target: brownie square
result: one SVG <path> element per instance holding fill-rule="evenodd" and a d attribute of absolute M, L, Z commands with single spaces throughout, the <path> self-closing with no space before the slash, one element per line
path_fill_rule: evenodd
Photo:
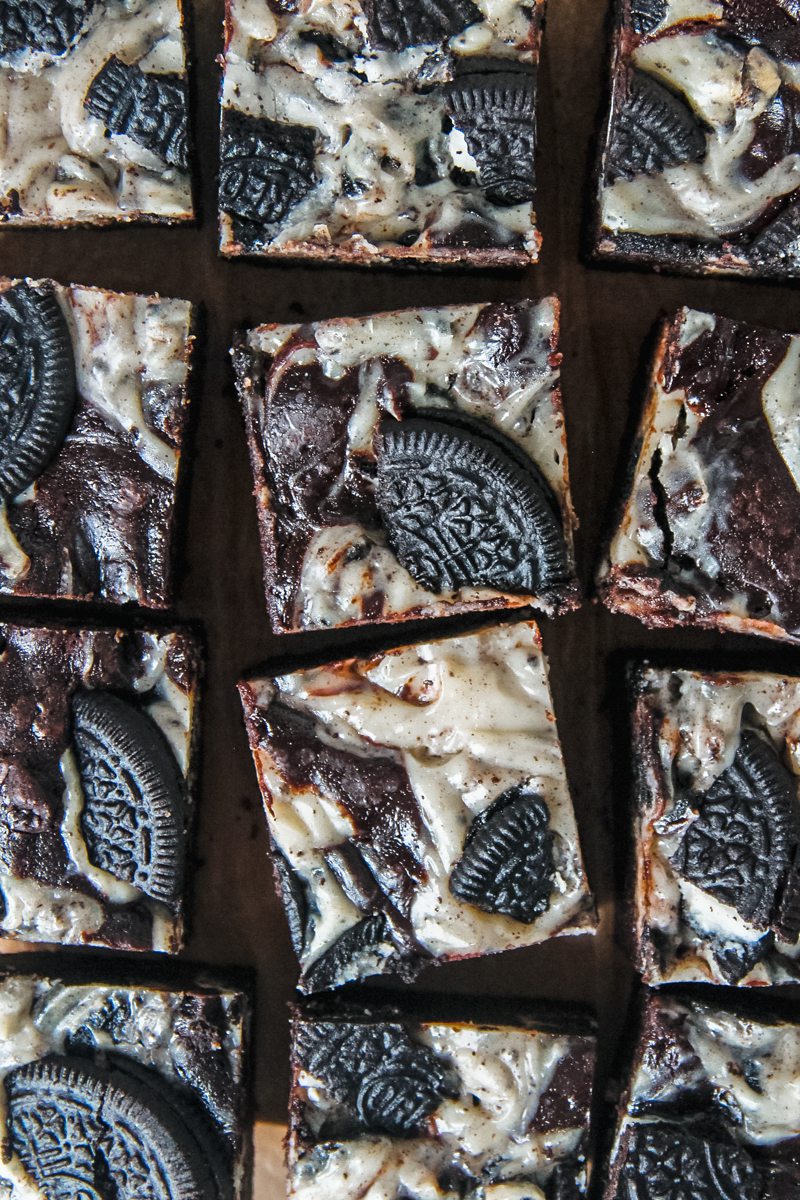
<path fill-rule="evenodd" d="M 610 610 L 631 614 L 651 626 L 693 625 L 760 635 L 793 643 L 800 641 L 800 465 L 796 434 L 800 413 L 800 337 L 734 322 L 725 318 L 684 308 L 664 324 L 656 351 L 647 398 L 621 513 L 599 576 L 599 593 Z"/>
<path fill-rule="evenodd" d="M 702 673 L 697 671 L 664 669 L 644 665 L 633 678 L 636 785 L 634 823 L 636 860 L 633 912 L 637 965 L 648 984 L 685 981 L 755 986 L 800 981 L 800 693 L 800 678 L 746 672 Z"/>
<path fill-rule="evenodd" d="M 270 829 L 276 875 L 301 968 L 300 990 L 319 991 L 370 975 L 393 972 L 412 979 L 426 964 L 487 954 L 537 943 L 560 934 L 594 932 L 595 922 L 555 722 L 539 632 L 533 623 L 521 623 L 350 659 L 271 678 L 256 678 L 239 684 L 247 728 Z"/>
<path fill-rule="evenodd" d="M 696 993 L 651 992 L 646 995 L 627 1081 L 621 1101 L 604 1195 L 605 1200 L 675 1200 L 688 1196 L 714 1200 L 790 1200 L 800 1194 L 800 1102 L 797 1083 L 800 1060 L 800 1033 L 796 1006 L 699 999 Z"/>
<path fill-rule="evenodd" d="M 591 1023 L 564 1012 L 542 1014 L 530 1005 L 462 1000 L 457 1009 L 438 998 L 417 998 L 415 1005 L 390 1003 L 374 992 L 371 1000 L 297 1006 L 293 1027 L 291 1104 L 288 1155 L 290 1200 L 355 1200 L 362 1197 L 434 1197 L 449 1200 L 551 1200 L 586 1196 L 586 1158 L 596 1046 Z"/>
<path fill-rule="evenodd" d="M 101 225 L 122 222 L 176 222 L 193 217 L 188 142 L 188 83 L 181 0 L 47 0 L 3 0 L 0 22 L 0 85 L 2 132 L 0 139 L 0 220 L 19 226 Z"/>
<path fill-rule="evenodd" d="M 100 945 L 121 949 L 175 952 L 182 946 L 199 718 L 200 649 L 186 631 L 133 632 L 34 627 L 4 624 L 0 633 L 0 936 L 68 945 Z"/>
<path fill-rule="evenodd" d="M 188 301 L 125 294 L 49 281 L 0 280 L 0 377 L 5 397 L 0 413 L 0 594 L 167 607 L 173 598 L 173 561 L 176 537 L 176 510 L 188 420 L 192 308 Z"/>
<path fill-rule="evenodd" d="M 597 258 L 688 273 L 793 278 L 800 274 L 800 184 L 796 162 L 800 147 L 800 82 L 796 71 L 800 55 L 800 9 L 782 0 L 616 0 L 610 111 L 603 130 L 593 248 Z"/>
<path fill-rule="evenodd" d="M 39 973 L 5 973 L 0 980 L 0 1076 L 2 1080 L 0 1190 L 11 1197 L 111 1197 L 162 1200 L 196 1197 L 206 1200 L 245 1200 L 249 1194 L 250 1138 L 247 1089 L 250 1006 L 245 992 L 204 980 L 169 985 L 108 975 L 94 963 L 81 978 L 62 964 Z"/>
<path fill-rule="evenodd" d="M 559 381 L 558 300 L 550 299 L 411 310 L 304 325 L 265 325 L 238 338 L 234 358 L 255 482 L 268 608 L 276 632 L 534 605 L 551 614 L 575 608 L 580 600 L 572 544 L 575 519 L 570 500 L 564 420 Z"/>
<path fill-rule="evenodd" d="M 370 264 L 399 262 L 521 267 L 537 261 L 540 243 L 534 206 L 535 105 L 544 0 L 490 0 L 479 6 L 471 0 L 328 0 L 312 5 L 251 3 L 247 0 L 227 0 L 221 123 L 220 220 L 222 253 Z"/>

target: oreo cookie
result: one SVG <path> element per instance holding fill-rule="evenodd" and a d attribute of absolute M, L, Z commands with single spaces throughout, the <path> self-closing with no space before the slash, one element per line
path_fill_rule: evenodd
<path fill-rule="evenodd" d="M 750 251 L 750 256 L 755 263 L 765 265 L 783 261 L 790 263 L 800 262 L 800 202 L 795 202 L 790 204 L 762 229 L 754 239 Z"/>
<path fill-rule="evenodd" d="M 60 57 L 72 49 L 86 32 L 94 12 L 98 5 L 97 0 L 0 0 L 0 58 L 7 58 L 26 51 L 40 52 L 52 57 Z"/>
<path fill-rule="evenodd" d="M 481 10 L 470 0 L 362 0 L 366 17 L 369 44 L 376 49 L 400 52 L 418 45 L 439 43 L 461 32 L 469 26 L 484 19 Z"/>
<path fill-rule="evenodd" d="M 84 102 L 85 109 L 105 125 L 108 136 L 126 136 L 180 171 L 188 171 L 188 97 L 186 81 L 177 75 L 145 73 L 138 65 L 124 63 L 113 55 L 104 65 L 91 83 Z"/>
<path fill-rule="evenodd" d="M 148 714 L 110 691 L 77 692 L 72 700 L 73 738 L 84 796 L 80 825 L 92 864 L 134 886 L 151 898 L 171 905 L 182 894 L 185 864 L 185 822 L 184 781 L 174 755 L 161 730 Z"/>
<path fill-rule="evenodd" d="M 399 422 L 385 420 L 380 431 L 375 490 L 377 508 L 394 554 L 416 581 L 433 592 L 444 593 L 464 587 L 488 587 L 510 592 L 545 595 L 569 579 L 568 555 L 562 525 L 554 497 L 537 466 L 506 436 L 477 422 L 452 417 L 449 410 L 428 409 L 425 413 Z"/>
<path fill-rule="evenodd" d="M 234 109 L 224 108 L 222 117 L 219 203 L 222 210 L 242 220 L 264 226 L 281 221 L 317 184 L 314 167 L 316 134 L 312 128 L 278 123 L 264 118 L 256 118 Z"/>
<path fill-rule="evenodd" d="M 667 14 L 668 7 L 667 0 L 631 0 L 630 7 L 630 22 L 634 32 L 640 35 L 645 35 L 650 33 L 658 27 L 664 20 Z"/>
<path fill-rule="evenodd" d="M 303 1070 L 323 1082 L 345 1111 L 347 1120 L 359 1131 L 386 1134 L 393 1137 L 414 1137 L 424 1132 L 426 1121 L 446 1096 L 456 1094 L 450 1073 L 434 1051 L 412 1039 L 402 1024 L 390 1022 L 363 1024 L 348 1022 L 316 1021 L 299 1024 L 296 1043 L 298 1060 Z"/>
<path fill-rule="evenodd" d="M 0 293 L 0 496 L 11 500 L 37 479 L 62 444 L 71 423 L 75 402 L 75 367 L 72 343 L 67 323 L 52 285 L 21 282 Z"/>
<path fill-rule="evenodd" d="M 767 930 L 776 916 L 777 901 L 787 882 L 800 837 L 800 820 L 793 778 L 780 761 L 771 741 L 747 728 L 742 733 L 733 764 L 719 776 L 705 793 L 688 796 L 688 803 L 699 815 L 688 827 L 671 860 L 680 875 L 725 904 L 735 908 L 742 919 L 756 928 Z"/>
<path fill-rule="evenodd" d="M 25 1169 L 47 1200 L 70 1197 L 92 1200 L 113 1196 L 162 1200 L 231 1200 L 232 1189 L 221 1161 L 217 1161 L 213 1139 L 198 1124 L 159 1074 L 125 1061 L 102 1067 L 79 1056 L 52 1055 L 9 1072 L 3 1081 L 8 1105 L 8 1138 Z"/>
<path fill-rule="evenodd" d="M 692 111 L 683 99 L 646 73 L 633 68 L 628 79 L 627 92 L 614 116 L 609 147 L 606 153 L 606 169 L 609 179 L 624 178 L 629 179 L 639 174 L 657 174 L 668 167 L 701 160 L 706 152 L 706 138 Z"/>
<path fill-rule="evenodd" d="M 549 828 L 549 809 L 544 800 L 528 786 L 518 785 L 507 790 L 472 821 L 462 856 L 454 866 L 450 878 L 450 890 L 459 899 L 489 913 L 504 915 L 529 925 L 548 908 L 555 881 L 553 846 L 554 837 Z"/>
<path fill-rule="evenodd" d="M 488 68 L 457 77 L 446 89 L 446 110 L 454 127 L 463 133 L 470 153 L 478 167 L 480 184 L 488 200 L 497 205 L 505 207 L 533 201 L 535 181 L 535 77 L 533 69 L 515 71 Z"/>
<path fill-rule="evenodd" d="M 630 1128 L 626 1159 L 621 1170 L 616 1200 L 684 1200 L 760 1200 L 764 1200 L 764 1180 L 752 1157 L 741 1147 L 690 1134 L 679 1125 L 665 1124 L 638 1124 Z"/>

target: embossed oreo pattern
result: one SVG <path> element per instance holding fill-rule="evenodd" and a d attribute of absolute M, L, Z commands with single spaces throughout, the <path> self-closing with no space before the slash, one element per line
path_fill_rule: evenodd
<path fill-rule="evenodd" d="M 36 480 L 61 445 L 72 420 L 75 403 L 75 364 L 70 332 L 53 286 L 48 284 L 32 284 L 22 281 L 0 293 L 0 493 L 6 499 L 12 499 Z"/>

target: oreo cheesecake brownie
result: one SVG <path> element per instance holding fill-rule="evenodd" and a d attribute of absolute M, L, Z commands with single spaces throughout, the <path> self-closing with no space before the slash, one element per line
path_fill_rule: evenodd
<path fill-rule="evenodd" d="M 347 0 L 306 5 L 227 0 L 221 127 L 219 199 L 222 253 L 343 261 L 359 264 L 410 262 L 462 263 L 474 266 L 524 266 L 537 259 L 540 242 L 534 205 L 536 79 L 544 0 Z"/>
<path fill-rule="evenodd" d="M 39 942 L 175 952 L 182 946 L 198 723 L 198 693 L 201 665 L 199 646 L 187 632 L 133 632 L 45 628 L 3 624 L 0 633 L 0 936 Z"/>
<path fill-rule="evenodd" d="M 599 575 L 599 593 L 610 610 L 631 614 L 651 626 L 694 625 L 754 634 L 795 643 L 800 642 L 800 453 L 796 436 L 800 415 L 800 336 L 755 327 L 685 308 L 662 326 L 632 468 L 618 522 Z"/>
<path fill-rule="evenodd" d="M 537 943 L 560 934 L 594 932 L 595 922 L 554 717 L 539 633 L 533 623 L 521 623 L 412 646 L 239 684 L 245 719 L 270 829 L 276 875 L 301 969 L 300 990 L 319 991 L 374 974 L 397 973 L 410 980 L 428 963 L 477 956 Z"/>
<path fill-rule="evenodd" d="M 249 1137 L 245 1071 L 250 1018 L 249 1003 L 243 992 L 204 982 L 172 987 L 142 982 L 103 982 L 94 975 L 79 984 L 70 978 L 8 973 L 0 981 L 0 1125 L 4 1150 L 0 1163 L 0 1192 L 14 1200 L 63 1197 L 117 1197 L 135 1200 L 244 1200 L 249 1194 Z"/>
<path fill-rule="evenodd" d="M 299 325 L 264 325 L 238 338 L 234 358 L 255 483 L 269 612 L 276 632 L 534 605 L 551 614 L 577 607 L 580 595 L 574 569 L 573 532 L 576 523 L 570 500 L 565 429 L 559 381 L 558 301 L 550 299 L 422 309 Z"/>
<path fill-rule="evenodd" d="M 795 278 L 800 272 L 800 12 L 796 4 L 777 0 L 616 0 L 610 111 L 602 136 L 594 247 L 597 258 L 690 273 Z"/>
<path fill-rule="evenodd" d="M 188 421 L 192 307 L 187 301 L 117 293 L 48 281 L 0 281 L 0 594 L 166 607 L 172 601 L 176 506 L 183 445 Z"/>
<path fill-rule="evenodd" d="M 188 89 L 181 0 L 2 0 L 0 7 L 0 221 L 26 226 L 180 221 L 193 217 L 188 144 Z"/>
<path fill-rule="evenodd" d="M 588 1134 L 596 1048 L 592 1024 L 582 1013 L 541 1011 L 523 1004 L 469 1001 L 481 1016 L 467 1018 L 437 997 L 415 997 L 413 1008 L 373 993 L 374 999 L 323 1004 L 317 1001 L 296 1007 L 293 1024 L 290 1126 L 288 1142 L 289 1196 L 292 1200 L 354 1199 L 383 1200 L 403 1196 L 445 1200 L 556 1200 L 586 1195 Z"/>
<path fill-rule="evenodd" d="M 797 1010 L 772 1003 L 759 1007 L 700 999 L 697 993 L 651 992 L 646 995 L 630 1072 L 621 1102 L 604 1200 L 682 1200 L 686 1197 L 714 1200 L 791 1200 L 800 1193 L 800 1095 L 797 1082 L 800 1071 L 800 1025 L 796 1023 Z"/>
<path fill-rule="evenodd" d="M 634 826 L 636 862 L 633 913 L 637 964 L 647 983 L 690 981 L 759 986 L 800 980 L 800 679 L 756 673 L 704 673 L 644 666 L 633 676 L 636 783 Z"/>

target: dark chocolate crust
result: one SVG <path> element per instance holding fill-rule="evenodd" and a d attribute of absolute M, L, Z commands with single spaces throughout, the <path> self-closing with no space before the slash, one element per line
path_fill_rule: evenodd
<path fill-rule="evenodd" d="M 628 613 L 654 628 L 689 625 L 751 633 L 797 644 L 800 640 L 800 561 L 795 530 L 800 526 L 800 493 L 779 449 L 762 404 L 764 393 L 793 344 L 790 334 L 734 322 L 725 318 L 683 310 L 662 325 L 651 370 L 648 396 L 632 454 L 628 481 L 598 577 L 598 597 L 613 611 Z M 683 391 L 686 400 L 674 423 L 672 454 L 691 454 L 698 482 L 689 481 L 682 492 L 664 481 L 662 456 L 654 429 L 671 392 Z M 622 549 L 618 560 L 613 552 L 615 536 L 624 528 L 638 532 L 647 523 L 649 542 L 638 558 Z M 705 523 L 700 533 L 687 536 L 687 514 L 702 512 Z M 699 317 L 706 324 L 682 345 L 684 325 Z M 699 558 L 717 564 L 712 574 Z M 687 413 L 693 427 L 686 432 Z"/>
<path fill-rule="evenodd" d="M 197 713 L 202 667 L 201 649 L 195 637 L 186 630 L 157 635 L 144 631 L 60 629 L 5 624 L 0 627 L 0 693 L 3 715 L 0 725 L 0 865 L 6 878 L 3 886 L 13 896 L 15 881 L 42 889 L 42 908 L 50 904 L 53 927 L 3 928 L 3 936 L 102 945 L 117 949 L 144 950 L 154 948 L 156 910 L 169 928 L 167 943 L 158 948 L 177 951 L 183 939 L 184 894 L 194 810 L 194 782 L 199 723 Z M 76 758 L 74 699 L 88 695 L 113 697 L 124 715 L 127 705 L 144 722 L 146 735 L 158 740 L 153 747 L 175 773 L 178 869 L 175 898 L 152 907 L 145 888 L 136 899 L 114 899 L 102 890 L 99 881 L 83 874 L 73 858 L 76 846 L 86 848 L 88 832 L 81 819 L 78 829 L 67 831 L 65 800 L 70 784 L 63 762 L 67 750 Z M 160 725 L 148 714 L 148 700 L 153 700 L 153 655 L 162 655 L 164 676 L 182 695 L 188 708 L 187 769 L 181 773 Z M 84 901 L 103 914 L 102 922 L 60 930 L 72 904 Z M 118 835 L 95 826 L 96 835 L 114 842 Z M 143 777 L 135 786 L 146 797 L 149 785 Z M 134 759 L 128 759 L 128 769 L 136 770 L 137 747 L 133 745 Z M 116 851 L 106 866 L 118 872 Z M 116 738 L 128 736 L 123 724 Z M 136 819 L 147 821 L 143 810 Z M 112 744 L 105 753 L 116 754 Z"/>
<path fill-rule="evenodd" d="M 369 447 L 352 454 L 347 450 L 347 428 L 359 401 L 365 367 L 379 373 L 379 418 L 387 423 L 426 414 L 426 408 L 411 403 L 409 387 L 415 380 L 415 363 L 387 354 L 362 359 L 333 378 L 325 372 L 316 345 L 316 326 L 299 326 L 294 330 L 287 326 L 283 344 L 275 356 L 261 350 L 253 343 L 259 331 L 235 339 L 233 360 L 244 416 L 258 512 L 266 597 L 273 627 L 276 633 L 296 632 L 305 627 L 297 613 L 305 555 L 315 534 L 351 523 L 368 532 L 382 527 L 383 521 L 376 495 L 376 456 L 380 430 L 376 425 Z M 542 587 L 538 597 L 497 586 L 498 595 L 461 597 L 458 591 L 436 594 L 426 603 L 414 602 L 395 612 L 379 590 L 362 595 L 360 616 L 337 618 L 333 623 L 342 626 L 513 608 L 533 603 L 549 612 L 567 612 L 580 604 L 580 587 L 575 576 L 571 534 L 574 521 L 564 473 L 563 493 L 550 499 L 564 534 L 565 573 L 550 588 Z M 476 314 L 474 331 L 487 339 L 497 370 L 512 369 L 527 338 L 532 336 L 533 305 L 487 304 Z M 460 419 L 488 441 L 512 445 L 489 420 L 466 417 L 455 394 L 442 394 L 441 407 L 453 424 Z M 542 355 L 542 369 L 555 371 L 560 363 L 558 348 L 558 307 L 555 301 L 555 320 L 547 345 L 537 343 L 536 356 Z M 529 451 L 515 444 L 512 449 L 523 470 L 539 470 Z M 555 377 L 550 395 L 556 422 L 561 420 L 561 392 Z M 291 355 L 308 347 L 311 361 L 301 366 L 285 365 Z M 422 310 L 420 317 L 435 317 L 438 310 Z M 407 314 L 381 314 L 382 321 Z M 560 454 L 567 461 L 563 432 Z M 346 476 L 345 487 L 336 481 Z"/>
<path fill-rule="evenodd" d="M 800 187 L 766 200 L 757 215 L 730 234 L 709 238 L 609 229 L 602 220 L 602 194 L 618 169 L 614 158 L 616 131 L 626 121 L 630 105 L 631 78 L 640 69 L 633 66 L 633 52 L 657 34 L 667 6 L 637 4 L 635 0 L 614 0 L 610 45 L 611 63 L 610 97 L 598 142 L 594 199 L 590 219 L 589 255 L 598 263 L 643 268 L 671 274 L 751 277 L 777 281 L 795 278 L 800 272 L 798 241 L 800 234 Z M 738 48 L 760 47 L 779 62 L 792 64 L 800 53 L 800 19 L 777 0 L 725 0 L 721 14 L 684 18 L 667 29 L 666 36 L 707 32 Z M 796 118 L 800 97 L 795 87 L 784 84 L 768 109 L 754 122 L 754 142 L 741 155 L 741 170 L 745 179 L 758 180 L 785 156 L 800 149 Z M 682 102 L 684 96 L 670 86 L 667 93 Z M 702 114 L 695 115 L 701 135 L 705 125 Z M 631 113 L 632 126 L 641 121 L 641 114 Z"/>

